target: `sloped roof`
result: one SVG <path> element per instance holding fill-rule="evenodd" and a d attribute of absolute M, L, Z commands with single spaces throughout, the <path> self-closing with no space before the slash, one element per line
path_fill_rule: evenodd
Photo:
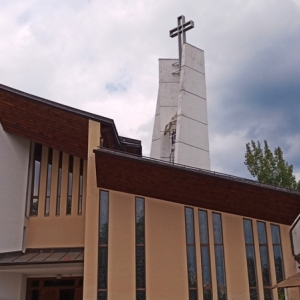
<path fill-rule="evenodd" d="M 299 192 L 259 183 L 258 182 L 232 176 L 190 167 L 179 165 L 175 165 L 162 161 L 142 157 L 134 156 L 102 148 L 94 151 L 96 158 L 97 186 L 104 189 L 109 189 L 141 196 L 155 198 L 182 204 L 244 216 L 282 224 L 291 225 L 298 215 L 300 211 L 300 194 Z"/>
<path fill-rule="evenodd" d="M 118 134 L 113 120 L 64 105 L 48 100 L 22 92 L 0 84 L 0 121 L 5 131 L 30 140 L 70 154 L 85 159 L 87 158 L 88 142 L 88 121 L 93 120 L 101 123 L 101 134 L 104 139 L 104 146 L 110 148 L 125 151 L 136 154 L 141 154 L 141 142 L 137 140 L 120 137 Z"/>
<path fill-rule="evenodd" d="M 58 249 L 27 249 L 25 253 L 23 253 L 20 251 L 16 252 L 12 252 L 0 254 L 0 266 L 13 265 L 21 265 L 38 264 L 61 263 L 82 262 L 84 258 L 84 248 L 60 248 Z"/>

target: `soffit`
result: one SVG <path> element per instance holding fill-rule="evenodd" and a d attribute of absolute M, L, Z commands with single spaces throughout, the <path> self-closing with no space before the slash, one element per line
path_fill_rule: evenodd
<path fill-rule="evenodd" d="M 69 154 L 85 159 L 87 159 L 88 143 L 88 137 L 89 119 L 101 123 L 101 135 L 104 140 L 104 146 L 111 149 L 121 150 L 127 152 L 141 155 L 142 148 L 140 141 L 123 137 L 119 137 L 113 120 L 108 118 L 83 111 L 16 90 L 0 84 L 0 121 L 5 131 Z"/>
<path fill-rule="evenodd" d="M 88 119 L 84 117 L 42 101 L 38 101 L 0 88 L 0 121 L 5 131 L 9 133 L 13 134 L 67 153 L 85 159 L 87 158 L 88 140 Z"/>
<path fill-rule="evenodd" d="M 166 163 L 119 153 L 103 149 L 94 150 L 96 157 L 97 184 L 99 188 L 109 189 L 141 196 L 154 198 L 197 207 L 224 212 L 267 221 L 289 225 L 291 225 L 298 215 L 300 211 L 300 193 L 296 192 L 289 192 L 283 189 L 273 187 L 245 180 L 241 178 L 232 178 L 228 175 L 215 174 L 204 170 L 199 170 L 170 165 Z"/>
<path fill-rule="evenodd" d="M 58 263 L 63 263 L 82 262 L 84 258 L 84 248 L 60 248 L 58 249 L 27 249 L 25 253 L 23 253 L 20 251 L 16 252 L 12 252 L 0 254 L 0 266 L 13 265 L 22 265 Z"/>

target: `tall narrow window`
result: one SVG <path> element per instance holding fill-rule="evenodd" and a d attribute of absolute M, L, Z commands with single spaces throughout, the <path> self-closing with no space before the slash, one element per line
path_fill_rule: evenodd
<path fill-rule="evenodd" d="M 58 177 L 57 193 L 56 206 L 56 215 L 60 215 L 60 211 L 61 195 L 61 190 L 62 172 L 62 152 L 60 152 L 59 155 L 59 160 Z"/>
<path fill-rule="evenodd" d="M 100 195 L 99 218 L 99 238 L 98 261 L 98 300 L 107 300 L 107 286 L 108 254 L 108 225 L 109 203 L 109 193 L 106 191 L 100 191 Z"/>
<path fill-rule="evenodd" d="M 52 155 L 53 153 L 52 148 L 49 148 L 48 153 L 48 157 L 47 174 L 46 192 L 45 205 L 45 213 L 44 211 L 45 216 L 49 216 L 50 208 L 50 200 L 51 190 L 52 164 Z"/>
<path fill-rule="evenodd" d="M 252 225 L 252 221 L 247 219 L 244 219 L 244 232 L 245 238 L 246 254 L 247 262 L 248 276 L 248 280 L 250 292 L 250 300 L 257 300 L 259 299 L 258 294 L 257 282 L 256 265 L 255 252 L 254 247 L 253 232 Z"/>
<path fill-rule="evenodd" d="M 37 215 L 38 213 L 38 204 L 39 196 L 40 176 L 41 163 L 42 149 L 42 145 L 38 144 L 35 144 L 34 147 L 33 167 L 32 186 L 31 198 L 30 207 L 30 215 Z"/>
<path fill-rule="evenodd" d="M 186 237 L 187 257 L 188 279 L 189 291 L 189 300 L 196 300 L 198 299 L 197 290 L 197 280 L 196 259 L 195 246 L 194 225 L 194 215 L 193 208 L 186 207 L 185 210 L 186 233 Z"/>
<path fill-rule="evenodd" d="M 258 238 L 259 240 L 259 245 L 261 264 L 262 273 L 264 290 L 264 299 L 267 300 L 272 300 L 272 296 L 271 283 L 270 276 L 269 257 L 267 243 L 266 227 L 265 223 L 257 221 Z"/>
<path fill-rule="evenodd" d="M 78 214 L 81 215 L 82 213 L 83 191 L 83 167 L 84 163 L 83 159 L 80 159 L 80 166 L 79 181 L 79 185 L 78 202 Z"/>
<path fill-rule="evenodd" d="M 71 214 L 72 206 L 72 198 L 73 180 L 73 156 L 70 155 L 69 157 L 68 172 L 68 192 L 67 201 L 66 214 L 69 215 Z"/>
<path fill-rule="evenodd" d="M 217 280 L 218 300 L 225 300 L 227 299 L 226 278 L 225 271 L 224 250 L 223 241 L 222 226 L 221 215 L 217 213 L 212 213 L 213 223 L 214 242 L 215 252 L 215 256 L 216 270 Z"/>
<path fill-rule="evenodd" d="M 198 213 L 199 224 L 200 240 L 201 257 L 202 273 L 203 295 L 203 299 L 206 300 L 212 300 L 212 293 L 211 272 L 210 255 L 209 238 L 208 225 L 207 212 L 205 211 L 199 210 Z"/>
<path fill-rule="evenodd" d="M 137 196 L 135 201 L 136 217 L 136 300 L 146 300 L 146 291 L 145 268 L 145 200 Z"/>
<path fill-rule="evenodd" d="M 271 224 L 272 242 L 273 246 L 274 258 L 276 275 L 276 279 L 277 283 L 283 280 L 284 278 L 284 273 L 283 260 L 281 243 L 280 230 L 279 226 Z M 285 300 L 285 294 L 284 289 L 278 289 L 278 299 L 281 300 Z"/>

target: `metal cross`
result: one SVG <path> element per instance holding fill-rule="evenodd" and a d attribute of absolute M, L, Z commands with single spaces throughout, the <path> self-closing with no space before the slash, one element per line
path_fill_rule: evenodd
<path fill-rule="evenodd" d="M 182 15 L 178 17 L 177 25 L 178 26 L 171 30 L 170 31 L 170 37 L 172 38 L 178 36 L 179 56 L 179 71 L 181 68 L 182 48 L 182 45 L 186 43 L 186 31 L 190 30 L 190 29 L 194 28 L 194 23 L 193 21 L 185 22 L 185 16 Z M 182 34 L 182 38 L 181 40 L 181 36 Z"/>

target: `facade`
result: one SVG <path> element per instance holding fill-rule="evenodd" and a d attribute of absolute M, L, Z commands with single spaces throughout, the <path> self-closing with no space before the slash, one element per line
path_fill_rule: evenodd
<path fill-rule="evenodd" d="M 173 161 L 161 156 L 149 158 L 142 157 L 141 141 L 119 136 L 112 120 L 30 95 L 2 85 L 0 89 L 0 269 L 0 300 L 73 300 L 118 299 L 157 300 L 264 299 L 295 300 L 300 299 L 299 287 L 284 289 L 271 288 L 282 280 L 296 274 L 297 268 L 290 244 L 290 228 L 300 211 L 300 193 L 209 171 L 207 121 L 195 121 L 202 129 L 201 138 L 194 143 L 203 143 L 197 154 L 203 169 L 196 168 L 191 161 L 182 166 L 177 152 Z M 190 96 L 189 82 L 184 84 L 185 88 L 176 93 L 182 101 L 165 119 L 160 128 L 169 124 L 179 110 L 186 113 L 177 113 L 175 152 L 184 142 L 185 136 L 180 134 L 179 121 L 191 125 L 185 120 L 193 110 L 184 108 L 183 100 L 192 103 L 197 96 L 206 111 L 205 95 Z M 201 51 L 185 45 L 185 51 L 189 50 L 197 56 Z M 160 138 L 164 138 L 164 130 L 159 130 Z M 201 72 L 190 78 L 203 77 Z M 181 83 L 187 79 L 181 74 Z"/>

